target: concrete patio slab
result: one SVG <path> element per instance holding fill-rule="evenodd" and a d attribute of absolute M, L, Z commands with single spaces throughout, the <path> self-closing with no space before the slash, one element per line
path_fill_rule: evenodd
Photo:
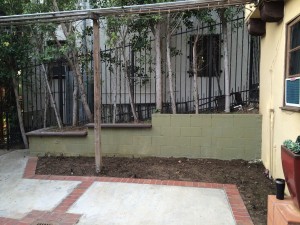
<path fill-rule="evenodd" d="M 16 219 L 20 219 L 33 210 L 51 211 L 66 197 L 67 197 L 80 182 L 78 181 L 64 181 L 42 180 L 35 180 L 21 179 L 28 159 L 27 156 L 28 152 L 23 150 L 19 150 L 1 156 L 0 159 L 0 200 L 0 217 L 6 217 Z"/>
<path fill-rule="evenodd" d="M 100 177 L 57 176 L 53 175 L 36 175 L 35 171 L 37 163 L 37 157 L 28 157 L 28 151 L 21 150 L 11 152 L 0 156 L 0 224 L 29 225 L 38 224 L 72 225 L 76 224 L 83 225 L 125 225 L 146 224 L 157 225 L 164 224 L 196 225 L 201 224 L 220 225 L 224 224 L 253 225 L 253 224 L 236 186 L 229 184 L 223 184 L 166 180 Z"/>
<path fill-rule="evenodd" d="M 113 182 L 103 183 L 95 182 L 83 195 L 68 211 L 70 213 L 79 213 L 83 214 L 78 224 L 83 225 L 97 224 L 106 225 L 163 225 L 168 224 L 177 225 L 194 225 L 199 224 L 222 225 L 230 225 L 235 223 L 225 192 L 221 189 L 203 188 L 168 186 L 143 184 L 145 185 L 122 183 L 111 183 Z"/>
<path fill-rule="evenodd" d="M 1 191 L 0 196 L 1 201 L 0 206 L 0 217 L 7 217 L 16 219 L 20 219 L 33 210 L 52 211 L 63 199 L 69 195 L 79 182 L 59 181 L 28 180 L 15 181 L 7 180 L 5 185 L 1 185 L 0 188 Z"/>
<path fill-rule="evenodd" d="M 29 153 L 28 150 L 17 150 L 1 155 L 0 160 L 0 176 L 5 177 L 12 179 L 22 178 L 23 173 L 28 159 L 27 157 Z"/>

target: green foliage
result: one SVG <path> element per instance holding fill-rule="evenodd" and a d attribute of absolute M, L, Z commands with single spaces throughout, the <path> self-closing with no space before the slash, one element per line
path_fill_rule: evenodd
<path fill-rule="evenodd" d="M 177 56 L 182 55 L 182 53 L 180 49 L 179 51 L 176 47 L 172 47 L 170 48 L 171 52 L 171 57 L 173 57 Z"/>
<path fill-rule="evenodd" d="M 25 4 L 30 1 L 28 0 L 0 0 L 1 11 L 5 13 L 7 15 L 22 14 L 24 12 L 23 8 L 24 4 Z"/>
<path fill-rule="evenodd" d="M 70 22 L 66 24 L 68 32 L 67 38 L 56 38 L 64 40 L 60 46 L 54 38 L 58 34 L 56 33 L 59 23 L 53 23 L 28 25 L 0 28 L 1 35 L 0 38 L 0 64 L 1 68 L 0 73 L 0 79 L 10 78 L 14 75 L 17 79 L 21 74 L 23 80 L 26 73 L 23 71 L 24 67 L 28 67 L 34 60 L 41 63 L 48 63 L 66 56 L 76 55 L 80 64 L 84 65 L 91 58 L 91 54 L 86 54 L 87 44 L 80 40 L 86 39 L 88 42 L 87 38 L 92 35 L 92 27 L 87 27 L 83 32 L 79 32 L 76 30 L 75 23 Z M 55 7 L 53 5 L 53 0 L 47 0 L 40 1 L 22 0 L 0 0 L 1 10 L 2 14 L 11 15 L 29 13 L 51 12 L 55 11 Z M 78 0 L 69 0 L 59 1 L 57 0 L 57 5 L 60 10 L 73 10 L 79 8 Z"/>
<path fill-rule="evenodd" d="M 294 142 L 291 140 L 285 140 L 283 144 L 283 145 L 291 151 L 296 154 L 300 154 L 300 143 L 298 142 Z"/>
<path fill-rule="evenodd" d="M 53 6 L 53 1 L 51 0 L 46 0 L 40 1 L 43 3 L 39 3 L 39 1 L 37 1 L 23 0 L 22 9 L 22 13 L 34 13 L 51 12 L 56 11 Z M 61 1 L 57 0 L 58 7 L 60 11 L 76 10 L 79 6 L 78 4 L 78 0 L 67 0 Z"/>
<path fill-rule="evenodd" d="M 0 74 L 1 83 L 5 80 L 9 81 L 13 75 L 16 79 L 18 76 L 18 71 L 22 71 L 20 70 L 30 63 L 30 59 L 28 56 L 28 52 L 32 46 L 30 42 L 30 38 L 28 35 L 29 31 L 28 27 L 22 26 L 8 26 L 6 27 L 0 27 L 0 69 L 1 67 Z M 19 14 L 23 13 L 23 5 L 29 1 L 21 0 L 0 0 L 1 10 L 5 15 Z"/>
<path fill-rule="evenodd" d="M 58 59 L 63 58 L 67 55 L 77 55 L 82 64 L 87 60 L 79 53 L 80 49 L 84 49 L 82 45 L 78 46 L 77 40 L 81 40 L 87 36 L 91 36 L 92 32 L 92 27 L 88 27 L 82 32 L 78 32 L 74 26 L 72 22 L 66 22 L 65 25 L 67 28 L 68 34 L 66 37 L 62 37 L 63 43 L 59 44 L 57 40 L 62 38 L 58 38 L 56 32 L 59 24 L 54 23 L 40 24 L 35 24 L 32 29 L 31 36 L 32 37 L 31 41 L 36 43 L 35 46 L 34 51 L 31 51 L 32 57 L 37 60 L 41 63 L 48 63 Z M 24 10 L 28 13 L 46 12 L 53 11 L 57 11 L 53 5 L 53 0 L 44 0 L 42 4 L 34 2 L 29 2 L 24 5 Z M 69 0 L 65 1 L 57 1 L 58 6 L 59 10 L 73 10 L 79 8 L 78 1 L 74 0 Z"/>
<path fill-rule="evenodd" d="M 193 10 L 185 12 L 184 13 L 183 18 L 183 22 L 186 27 L 190 29 L 191 29 L 195 26 L 193 18 L 195 18 L 197 22 L 201 22 L 209 24 L 215 22 L 212 18 L 211 12 L 213 11 L 209 9 L 202 9 L 200 10 Z"/>
<path fill-rule="evenodd" d="M 143 64 L 146 57 L 150 64 L 153 62 L 152 57 L 146 50 L 151 50 L 151 47 L 149 35 L 150 27 L 152 22 L 160 18 L 160 16 L 146 15 L 123 15 L 119 17 L 113 16 L 106 17 L 106 31 L 107 39 L 106 44 L 114 50 L 107 52 L 101 54 L 101 58 L 107 62 L 108 62 L 107 66 L 110 71 L 117 74 L 115 70 L 115 66 L 119 67 L 120 66 L 125 73 L 125 76 L 134 76 L 133 80 L 135 84 L 139 84 L 143 85 L 150 81 L 149 76 L 145 70 L 145 69 L 139 66 Z M 106 0 L 101 2 L 101 7 L 106 8 L 104 7 L 124 6 L 137 4 L 154 3 L 152 2 L 129 0 Z M 130 59 L 124 59 L 125 49 L 130 43 L 130 50 L 139 55 L 140 56 L 135 58 L 135 65 L 130 65 Z M 93 1 L 94 5 L 98 1 Z"/>
<path fill-rule="evenodd" d="M 161 110 L 159 109 L 155 109 L 154 113 L 161 113 Z"/>
<path fill-rule="evenodd" d="M 32 47 L 28 39 L 29 39 L 25 32 L 27 32 L 26 28 L 14 27 L 8 28 L 1 28 L 0 45 L 0 79 L 8 79 L 13 76 L 17 76 L 17 72 L 23 68 L 30 63 L 30 58 L 28 58 L 28 50 Z"/>
<path fill-rule="evenodd" d="M 234 6 L 236 7 L 230 7 L 226 8 L 224 12 L 224 16 L 227 22 L 232 20 L 241 12 L 242 12 L 243 9 L 244 11 L 244 7 L 238 6 Z"/>

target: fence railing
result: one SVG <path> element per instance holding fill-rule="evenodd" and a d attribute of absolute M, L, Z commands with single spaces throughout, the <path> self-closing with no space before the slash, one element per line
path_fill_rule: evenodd
<path fill-rule="evenodd" d="M 194 113 L 193 80 L 191 76 L 192 42 L 196 31 L 200 31 L 202 43 L 197 47 L 202 54 L 204 66 L 198 76 L 199 100 L 199 113 L 211 113 L 224 111 L 224 101 L 225 85 L 222 44 L 223 35 L 219 21 L 215 25 L 198 24 L 198 28 L 189 29 L 183 26 L 171 37 L 171 45 L 174 52 L 172 59 L 172 66 L 177 113 Z M 151 116 L 156 110 L 156 84 L 154 58 L 155 60 L 155 52 L 153 36 L 149 32 L 149 47 L 135 52 L 129 42 L 125 51 L 130 76 L 128 80 L 124 75 L 124 63 L 116 48 L 109 48 L 104 45 L 101 50 L 102 62 L 102 123 L 120 123 L 133 121 L 133 116 L 130 105 L 129 92 L 131 91 L 134 97 L 133 102 L 140 121 L 151 120 Z M 230 73 L 231 107 L 242 104 L 258 103 L 260 41 L 259 37 L 251 37 L 247 31 L 243 14 L 228 22 L 228 38 Z M 44 127 L 44 113 L 47 108 L 46 126 L 56 126 L 56 122 L 54 112 L 50 102 L 45 95 L 46 91 L 44 83 L 43 72 L 39 63 L 33 61 L 23 72 L 23 79 L 20 85 L 20 91 L 24 123 L 26 132 Z M 48 78 L 58 110 L 64 125 L 72 125 L 72 116 L 74 81 L 74 75 L 64 58 L 45 65 L 48 70 Z M 93 54 L 90 49 L 86 54 L 86 60 L 82 62 L 81 71 L 89 107 L 93 111 L 94 98 L 93 91 L 93 60 L 89 57 Z M 171 113 L 171 105 L 168 78 L 166 72 L 166 60 L 164 38 L 162 38 L 162 72 L 163 76 L 162 89 L 162 100 L 163 104 L 162 113 Z M 6 125 L 0 124 L 4 133 L 0 135 L 0 147 L 5 148 L 10 144 L 14 134 L 19 135 L 18 131 L 7 130 L 7 127 L 16 127 L 12 125 Z M 78 95 L 78 120 L 80 124 L 89 123 Z M 2 117 L 7 116 L 2 110 Z M 84 53 L 81 58 L 85 57 Z"/>

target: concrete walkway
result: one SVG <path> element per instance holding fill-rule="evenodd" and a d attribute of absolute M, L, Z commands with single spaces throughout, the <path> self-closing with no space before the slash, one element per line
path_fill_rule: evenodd
<path fill-rule="evenodd" d="M 7 150 L 0 150 L 0 156 L 5 154 L 10 152 Z"/>
<path fill-rule="evenodd" d="M 0 156 L 0 225 L 8 224 L 25 225 L 43 223 L 41 224 L 66 225 L 76 224 L 85 225 L 163 225 L 169 224 L 176 225 L 190 225 L 207 224 L 212 225 L 253 224 L 235 185 L 212 184 L 195 182 L 167 181 L 122 178 L 61 176 L 55 176 L 35 175 L 35 170 L 37 159 L 28 157 L 28 151 L 18 150 Z"/>

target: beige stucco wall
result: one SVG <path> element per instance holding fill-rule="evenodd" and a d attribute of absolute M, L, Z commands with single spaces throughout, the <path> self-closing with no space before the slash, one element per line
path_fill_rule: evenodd
<path fill-rule="evenodd" d="M 171 157 L 206 158 L 227 159 L 241 159 L 250 160 L 260 158 L 261 152 L 261 115 L 249 114 L 232 114 L 182 115 L 176 115 L 156 114 L 152 116 L 152 128 L 103 128 L 101 132 L 102 150 L 104 155 L 129 156 L 145 157 L 146 156 Z M 94 156 L 94 135 L 93 128 L 88 130 L 88 135 L 81 137 L 59 137 L 29 136 L 29 147 L 31 155 L 44 155 L 49 152 L 51 154 L 57 155 L 61 154 L 73 156 L 79 155 L 86 156 Z"/>
<path fill-rule="evenodd" d="M 284 18 L 283 21 L 276 23 L 266 23 L 266 35 L 261 40 L 260 87 L 260 112 L 263 116 L 262 127 L 262 159 L 267 169 L 269 169 L 274 178 L 283 177 L 283 173 L 281 163 L 280 147 L 285 139 L 290 139 L 295 140 L 298 135 L 300 135 L 300 113 L 288 111 L 284 111 L 280 109 L 284 103 L 284 80 L 285 58 L 286 28 L 287 23 L 298 15 L 300 15 L 300 0 L 285 0 Z"/>

